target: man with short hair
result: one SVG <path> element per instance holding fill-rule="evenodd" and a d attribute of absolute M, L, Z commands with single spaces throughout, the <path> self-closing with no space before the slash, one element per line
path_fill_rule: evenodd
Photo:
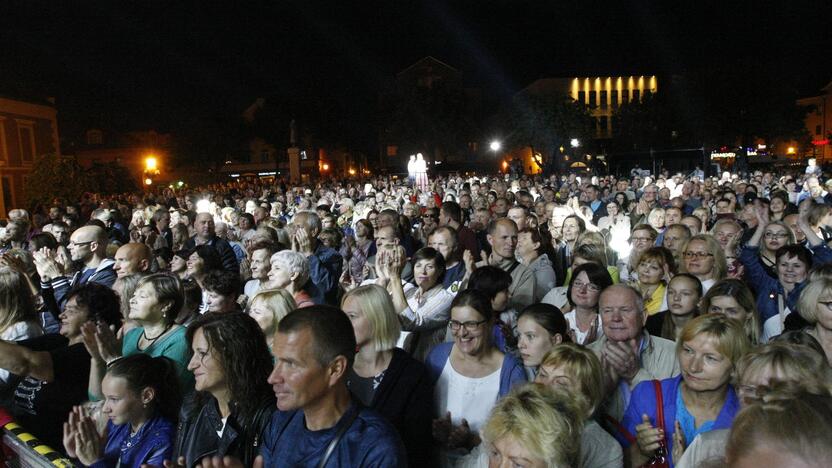
<path fill-rule="evenodd" d="M 204 212 L 196 215 L 194 222 L 195 235 L 186 241 L 183 248 L 190 250 L 194 248 L 198 245 L 209 245 L 217 251 L 222 261 L 223 269 L 232 272 L 239 273 L 239 266 L 234 251 L 227 241 L 218 237 L 215 232 L 215 226 L 213 216 L 209 213 Z"/>
<path fill-rule="evenodd" d="M 0 240 L 2 243 L 2 248 L 0 248 L 0 252 L 5 252 L 12 249 L 28 250 L 28 243 L 29 227 L 28 223 L 22 220 L 14 220 L 8 222 L 5 230 L 5 234 L 4 238 Z"/>
<path fill-rule="evenodd" d="M 402 443 L 392 425 L 376 412 L 356 402 L 346 386 L 346 378 L 352 368 L 356 346 L 354 331 L 344 312 L 324 305 L 295 310 L 281 320 L 274 338 L 275 367 L 268 380 L 273 387 L 277 400 L 277 408 L 264 432 L 261 453 L 263 466 L 368 466 L 391 467 L 406 466 L 406 457 Z"/>
<path fill-rule="evenodd" d="M 41 278 L 41 292 L 48 307 L 56 317 L 63 309 L 67 295 L 71 289 L 93 281 L 111 288 L 116 279 L 116 274 L 113 269 L 114 261 L 106 258 L 107 240 L 107 234 L 105 230 L 97 226 L 83 226 L 72 233 L 69 248 L 71 261 L 83 263 L 82 269 L 69 278 L 59 265 L 55 258 L 55 254 L 46 250 L 33 253 L 35 265 Z"/>
<path fill-rule="evenodd" d="M 517 261 L 515 255 L 518 236 L 518 232 L 515 222 L 507 218 L 499 218 L 489 223 L 487 239 L 492 251 L 488 258 L 478 263 L 477 266 L 491 265 L 499 267 L 511 275 L 512 281 L 509 290 L 509 307 L 519 311 L 534 302 L 535 294 L 535 279 L 532 270 Z"/>
<path fill-rule="evenodd" d="M 131 274 L 148 272 L 153 262 L 153 255 L 151 249 L 144 243 L 131 242 L 119 247 L 115 254 L 113 267 L 118 279 Z"/>
<path fill-rule="evenodd" d="M 308 291 L 316 304 L 337 304 L 338 281 L 341 275 L 342 265 L 342 256 L 333 249 L 322 244 L 318 239 L 322 227 L 320 219 L 314 211 L 303 211 L 296 214 L 289 225 L 292 246 L 293 250 L 306 256 L 310 267 L 310 280 L 304 289 Z"/>
<path fill-rule="evenodd" d="M 689 228 L 683 224 L 675 224 L 668 226 L 664 233 L 663 243 L 662 246 L 670 250 L 673 254 L 677 265 L 681 264 L 681 248 L 692 236 Z"/>
<path fill-rule="evenodd" d="M 620 421 L 629 402 L 629 397 L 633 388 L 642 381 L 666 379 L 678 375 L 680 370 L 675 350 L 675 343 L 663 338 L 651 336 L 644 328 L 647 316 L 641 294 L 630 286 L 619 284 L 610 286 L 603 290 L 599 298 L 599 310 L 604 336 L 588 346 L 601 360 L 607 396 L 604 406 L 606 414 L 617 421 Z"/>
<path fill-rule="evenodd" d="M 58 244 L 65 247 L 69 242 L 70 234 L 70 230 L 66 223 L 60 220 L 52 223 L 50 231 L 55 238 Z"/>
<path fill-rule="evenodd" d="M 437 250 L 443 257 L 445 261 L 445 273 L 443 276 L 443 287 L 453 294 L 459 292 L 461 284 L 463 283 L 467 273 L 464 263 L 461 260 L 456 232 L 453 227 L 447 226 L 441 226 L 435 230 L 429 239 L 428 246 Z"/>
<path fill-rule="evenodd" d="M 467 250 L 472 254 L 475 261 L 480 261 L 480 251 L 474 231 L 462 223 L 463 218 L 462 209 L 458 203 L 449 201 L 443 203 L 440 209 L 439 226 L 448 226 L 454 229 L 456 234 L 456 240 L 461 252 Z"/>
<path fill-rule="evenodd" d="M 691 215 L 686 215 L 681 219 L 680 223 L 688 227 L 690 231 L 692 236 L 696 235 L 702 232 L 702 223 L 701 219 L 695 216 Z"/>
<path fill-rule="evenodd" d="M 513 221 L 514 221 L 519 231 L 524 229 L 527 227 L 528 209 L 524 206 L 519 205 L 515 205 L 508 210 L 507 217 Z"/>

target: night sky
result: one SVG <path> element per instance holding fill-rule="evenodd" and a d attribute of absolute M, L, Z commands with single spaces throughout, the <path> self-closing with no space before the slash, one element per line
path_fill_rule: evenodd
<path fill-rule="evenodd" d="M 425 55 L 432 55 L 462 70 L 467 84 L 481 87 L 487 96 L 502 100 L 539 77 L 579 74 L 684 73 L 688 70 L 751 59 L 777 70 L 790 70 L 791 85 L 807 96 L 832 80 L 832 3 L 827 0 L 766 2 L 678 2 L 469 1 L 266 1 L 219 2 L 197 1 L 63 1 L 6 2 L 0 14 L 0 94 L 56 96 L 63 138 L 70 138 L 92 124 L 122 130 L 154 128 L 174 132 L 207 116 L 240 112 L 258 96 L 291 97 L 298 100 L 328 99 L 340 104 L 332 110 L 370 124 L 379 90 L 401 70 Z"/>

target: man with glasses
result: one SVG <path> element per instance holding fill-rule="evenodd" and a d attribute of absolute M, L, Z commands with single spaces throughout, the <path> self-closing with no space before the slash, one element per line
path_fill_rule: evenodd
<path fill-rule="evenodd" d="M 81 265 L 80 269 L 71 276 L 69 271 L 65 271 L 56 259 L 56 255 L 45 248 L 33 253 L 35 265 L 41 280 L 41 290 L 45 303 L 56 316 L 63 308 L 68 294 L 71 289 L 92 282 L 111 287 L 115 281 L 117 276 L 114 270 L 114 260 L 107 258 L 106 253 L 108 238 L 107 232 L 99 226 L 90 225 L 81 227 L 72 233 L 68 247 L 70 253 L 71 261 Z"/>
<path fill-rule="evenodd" d="M 588 346 L 601 360 L 607 398 L 604 405 L 605 415 L 619 422 L 628 404 L 632 389 L 641 381 L 666 379 L 679 374 L 680 369 L 676 355 L 674 342 L 659 337 L 651 336 L 644 328 L 647 316 L 641 294 L 630 286 L 619 284 L 610 286 L 603 290 L 599 299 L 599 310 L 604 336 Z"/>

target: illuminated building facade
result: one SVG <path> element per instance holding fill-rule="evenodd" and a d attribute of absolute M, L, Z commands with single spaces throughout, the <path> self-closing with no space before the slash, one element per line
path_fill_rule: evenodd
<path fill-rule="evenodd" d="M 24 100 L 0 96 L 0 212 L 0 216 L 6 216 L 9 209 L 27 206 L 23 194 L 35 157 L 45 154 L 60 154 L 57 119 L 57 111 L 50 100 Z"/>
<path fill-rule="evenodd" d="M 803 151 L 804 156 L 817 158 L 819 162 L 832 162 L 832 144 L 830 144 L 830 137 L 832 137 L 832 81 L 822 89 L 823 94 L 816 96 L 798 100 L 798 105 L 810 107 L 813 108 L 807 114 L 805 118 L 806 128 L 811 138 L 810 146 Z"/>

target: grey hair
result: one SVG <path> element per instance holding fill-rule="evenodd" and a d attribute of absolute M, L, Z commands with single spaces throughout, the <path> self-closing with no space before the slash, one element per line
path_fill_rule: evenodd
<path fill-rule="evenodd" d="M 270 261 L 273 266 L 276 264 L 293 274 L 298 272 L 298 275 L 294 282 L 294 284 L 301 286 L 307 282 L 310 276 L 310 269 L 309 262 L 303 254 L 290 250 L 283 250 L 272 255 Z"/>

